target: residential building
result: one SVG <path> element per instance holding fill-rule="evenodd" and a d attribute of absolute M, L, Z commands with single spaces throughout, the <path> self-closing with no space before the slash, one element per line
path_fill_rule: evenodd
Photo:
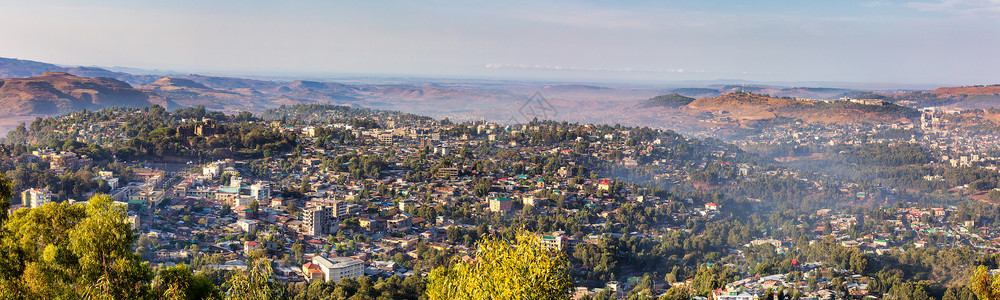
<path fill-rule="evenodd" d="M 412 218 L 405 214 L 397 214 L 390 219 L 387 223 L 390 230 L 397 231 L 402 231 L 409 230 L 412 226 Z"/>
<path fill-rule="evenodd" d="M 34 188 L 22 191 L 22 204 L 28 206 L 32 208 L 40 207 L 46 203 L 51 202 L 51 194 L 48 189 L 43 188 L 39 189 Z"/>
<path fill-rule="evenodd" d="M 244 242 L 244 255 L 249 255 L 253 252 L 258 250 L 263 249 L 263 247 L 259 242 L 255 241 L 248 241 Z"/>
<path fill-rule="evenodd" d="M 271 197 L 271 189 L 270 184 L 265 183 L 261 182 L 257 182 L 250 186 L 250 196 L 254 199 L 266 199 Z"/>
<path fill-rule="evenodd" d="M 243 219 L 239 219 L 241 220 L 237 220 L 237 223 L 240 228 L 245 232 L 256 232 L 258 222 L 255 220 Z"/>
<path fill-rule="evenodd" d="M 356 278 L 364 275 L 364 266 L 362 261 L 357 259 L 345 257 L 333 257 L 327 258 L 317 255 L 312 258 L 312 263 L 318 265 L 323 274 L 326 281 L 333 281 L 335 284 L 344 278 Z"/>
<path fill-rule="evenodd" d="M 337 221 L 333 215 L 333 209 L 328 206 L 315 206 L 302 211 L 303 221 L 304 233 L 308 235 L 319 235 L 328 234 L 336 231 L 337 225 Z"/>
<path fill-rule="evenodd" d="M 508 212 L 512 210 L 512 200 L 508 198 L 504 197 L 496 197 L 489 199 L 489 206 L 491 211 L 496 212 Z"/>
<path fill-rule="evenodd" d="M 559 251 L 563 250 L 566 244 L 566 237 L 559 233 L 549 236 L 540 236 L 540 243 L 548 249 L 553 250 Z"/>

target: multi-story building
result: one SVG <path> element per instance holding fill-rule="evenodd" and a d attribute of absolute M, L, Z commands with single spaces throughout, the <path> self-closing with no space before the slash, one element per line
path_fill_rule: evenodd
<path fill-rule="evenodd" d="M 459 168 L 451 167 L 447 167 L 449 168 L 439 168 L 438 171 L 438 176 L 442 177 L 453 178 L 458 176 L 460 171 Z"/>
<path fill-rule="evenodd" d="M 551 236 L 540 236 L 540 243 L 548 249 L 553 250 L 559 251 L 563 250 L 566 244 L 566 237 L 561 234 L 555 234 Z"/>
<path fill-rule="evenodd" d="M 262 182 L 257 182 L 250 186 L 250 196 L 255 199 L 267 199 L 271 197 L 271 188 L 269 184 Z"/>
<path fill-rule="evenodd" d="M 512 200 L 508 198 L 504 197 L 495 197 L 489 199 L 489 206 L 491 211 L 496 212 L 509 212 L 512 208 Z"/>
<path fill-rule="evenodd" d="M 237 220 L 237 224 L 240 228 L 246 232 L 250 232 L 251 233 L 256 232 L 258 222 L 255 220 L 243 219 L 239 219 L 241 220 Z"/>
<path fill-rule="evenodd" d="M 74 169 L 83 167 L 91 164 L 93 160 L 85 156 L 79 156 L 75 153 L 69 152 L 65 152 L 60 154 L 50 156 L 50 168 L 55 169 Z"/>
<path fill-rule="evenodd" d="M 48 189 L 43 188 L 39 189 L 34 188 L 22 191 L 22 204 L 28 206 L 32 208 L 40 207 L 46 203 L 51 202 L 51 194 Z"/>
<path fill-rule="evenodd" d="M 202 170 L 202 174 L 211 178 L 214 178 L 220 175 L 222 171 L 223 165 L 221 162 L 213 162 L 213 163 L 206 165 Z"/>
<path fill-rule="evenodd" d="M 394 216 L 389 220 L 387 222 L 389 229 L 395 231 L 402 231 L 409 230 L 412 226 L 412 218 L 404 214 L 399 214 Z"/>
<path fill-rule="evenodd" d="M 328 206 L 314 206 L 303 211 L 303 225 L 305 232 L 303 233 L 310 235 L 319 235 L 331 233 L 336 231 L 337 221 L 333 214 L 334 209 Z"/>
<path fill-rule="evenodd" d="M 378 140 L 382 143 L 386 144 L 390 144 L 393 143 L 394 139 L 394 136 L 391 134 L 382 134 L 378 135 Z"/>
<path fill-rule="evenodd" d="M 333 257 L 327 258 L 317 255 L 313 257 L 312 263 L 318 265 L 323 274 L 326 281 L 333 281 L 335 284 L 344 278 L 356 278 L 364 275 L 364 266 L 362 261 L 357 259 L 345 257 Z"/>
<path fill-rule="evenodd" d="M 149 187 L 154 188 L 159 188 L 163 184 L 165 176 L 165 171 L 161 170 L 157 170 L 146 168 L 138 169 L 133 171 L 133 178 L 138 181 L 145 182 Z"/>

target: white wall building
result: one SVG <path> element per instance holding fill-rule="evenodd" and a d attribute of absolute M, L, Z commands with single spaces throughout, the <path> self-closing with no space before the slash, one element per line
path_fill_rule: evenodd
<path fill-rule="evenodd" d="M 364 266 L 362 261 L 357 259 L 346 257 L 335 257 L 327 258 L 317 255 L 313 257 L 312 262 L 320 267 L 321 270 L 324 274 L 327 281 L 339 282 L 342 278 L 356 278 L 364 275 Z"/>
<path fill-rule="evenodd" d="M 238 221 L 237 219 L 237 224 L 240 228 L 246 232 L 255 232 L 257 228 L 257 221 L 255 220 L 243 219 L 239 219 Z"/>

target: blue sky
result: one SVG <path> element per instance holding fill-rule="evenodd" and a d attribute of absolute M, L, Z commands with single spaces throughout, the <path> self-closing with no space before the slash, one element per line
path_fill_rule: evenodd
<path fill-rule="evenodd" d="M 412 76 L 651 82 L 718 79 L 740 79 L 760 81 L 825 81 L 942 84 L 989 84 L 1000 82 L 1000 0 L 826 1 L 606 1 L 252 1 L 58 1 L 0 1 L 0 56 L 64 64 L 116 66 L 210 73 L 302 75 L 335 74 L 376 74 Z"/>

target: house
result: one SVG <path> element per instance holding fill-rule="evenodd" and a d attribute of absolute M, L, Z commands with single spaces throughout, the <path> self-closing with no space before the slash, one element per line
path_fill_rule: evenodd
<path fill-rule="evenodd" d="M 237 224 L 244 232 L 248 232 L 252 233 L 256 231 L 258 222 L 255 220 L 243 219 L 239 219 L 241 220 L 237 220 Z"/>
<path fill-rule="evenodd" d="M 610 190 L 611 186 L 611 182 L 608 180 L 603 180 L 602 182 L 598 184 L 598 189 L 606 191 Z"/>
<path fill-rule="evenodd" d="M 565 247 L 567 238 L 558 231 L 551 236 L 540 236 L 540 242 L 546 249 L 560 251 Z"/>
<path fill-rule="evenodd" d="M 319 265 L 315 264 L 311 262 L 308 262 L 302 266 L 302 272 L 304 277 L 307 282 L 311 282 L 314 280 L 318 280 L 325 281 L 325 276 Z"/>
<path fill-rule="evenodd" d="M 263 249 L 263 248 L 262 244 L 256 241 L 246 241 L 244 244 L 244 255 L 250 255 L 252 252 Z"/>
<path fill-rule="evenodd" d="M 705 204 L 705 208 L 706 210 L 717 211 L 719 210 L 719 205 L 713 202 L 710 202 Z"/>

